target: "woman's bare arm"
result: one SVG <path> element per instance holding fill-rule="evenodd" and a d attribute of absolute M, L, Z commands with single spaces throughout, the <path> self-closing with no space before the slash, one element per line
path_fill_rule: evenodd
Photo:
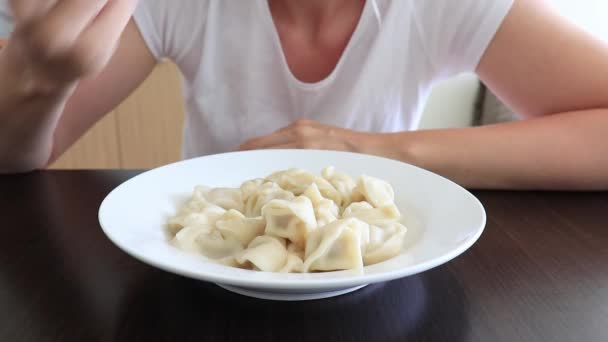
<path fill-rule="evenodd" d="M 243 145 L 242 149 L 273 148 L 305 148 L 349 150 L 385 156 L 415 164 L 427 168 L 472 188 L 531 189 L 608 190 L 608 46 L 579 29 L 557 14 L 541 0 L 515 0 L 514 5 L 482 59 L 477 71 L 482 80 L 513 109 L 530 119 L 514 123 L 459 129 L 446 129 L 385 134 L 373 134 L 335 128 L 308 121 L 302 121 L 270 135 L 252 140 Z"/>
<path fill-rule="evenodd" d="M 131 17 L 136 6 L 137 0 L 98 0 L 92 1 L 58 0 L 12 0 L 11 4 L 16 20 L 15 30 L 4 47 L 0 51 L 0 173 L 23 172 L 44 167 L 63 151 L 96 121 L 115 106 L 143 81 L 153 68 L 156 62 L 145 45 Z"/>

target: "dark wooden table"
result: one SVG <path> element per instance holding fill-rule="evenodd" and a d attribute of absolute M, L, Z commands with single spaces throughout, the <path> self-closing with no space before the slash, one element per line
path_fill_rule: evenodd
<path fill-rule="evenodd" d="M 590 193 L 476 192 L 488 211 L 488 225 L 479 242 L 461 257 L 441 267 L 419 275 L 368 287 L 357 292 L 332 299 L 293 303 L 256 300 L 230 293 L 214 285 L 166 273 L 132 259 L 106 239 L 97 222 L 97 209 L 107 193 L 137 172 L 101 171 L 64 171 L 0 177 L 0 341 L 375 341 L 608 341 L 608 193 Z"/>

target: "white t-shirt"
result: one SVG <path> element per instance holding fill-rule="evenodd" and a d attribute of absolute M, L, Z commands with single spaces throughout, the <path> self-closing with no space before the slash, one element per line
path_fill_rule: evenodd
<path fill-rule="evenodd" d="M 169 58 L 177 63 L 185 77 L 184 85 L 187 114 L 184 134 L 183 155 L 189 157 L 234 150 L 245 140 L 270 133 L 303 117 L 331 125 L 363 131 L 390 132 L 417 129 L 422 107 L 434 81 L 466 71 L 474 71 L 482 55 L 511 6 L 513 0 L 385 0 L 367 1 L 361 19 L 336 68 L 326 79 L 314 84 L 301 82 L 293 76 L 286 62 L 268 5 L 268 0 L 237 1 L 233 0 L 142 0 L 135 15 L 135 19 L 152 53 L 158 58 Z"/>
<path fill-rule="evenodd" d="M 334 71 L 325 79 L 317 83 L 304 83 L 295 78 L 288 67 L 268 5 L 268 0 L 141 0 L 134 18 L 151 52 L 157 59 L 168 58 L 176 62 L 184 76 L 184 94 L 187 112 L 184 133 L 183 157 L 191 157 L 234 150 L 247 139 L 268 134 L 301 118 L 307 118 L 331 125 L 363 131 L 390 132 L 416 129 L 420 120 L 421 110 L 432 84 L 436 81 L 463 72 L 474 71 L 481 57 L 510 8 L 513 0 L 368 0 L 356 29 Z"/>

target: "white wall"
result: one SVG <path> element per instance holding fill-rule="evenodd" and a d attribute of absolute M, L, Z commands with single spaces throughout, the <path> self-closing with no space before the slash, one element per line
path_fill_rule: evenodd
<path fill-rule="evenodd" d="M 608 0 L 550 0 L 559 12 L 592 34 L 593 34 L 606 41 L 608 41 Z"/>
<path fill-rule="evenodd" d="M 473 116 L 475 104 L 480 87 L 477 77 L 473 74 L 463 74 L 454 78 L 435 85 L 425 105 L 420 124 L 419 129 L 454 128 L 469 127 L 473 122 Z"/>

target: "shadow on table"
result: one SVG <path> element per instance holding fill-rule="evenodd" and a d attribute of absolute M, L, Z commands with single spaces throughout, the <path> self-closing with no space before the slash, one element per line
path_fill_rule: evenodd
<path fill-rule="evenodd" d="M 145 278 L 125 296 L 118 324 L 113 335 L 115 340 L 126 341 L 148 339 L 154 340 L 257 341 L 445 341 L 457 342 L 465 340 L 468 329 L 467 307 L 463 292 L 456 278 L 445 267 L 437 270 L 391 282 L 369 286 L 353 293 L 330 299 L 302 302 L 282 302 L 258 300 L 230 293 L 214 285 L 154 271 Z"/>

